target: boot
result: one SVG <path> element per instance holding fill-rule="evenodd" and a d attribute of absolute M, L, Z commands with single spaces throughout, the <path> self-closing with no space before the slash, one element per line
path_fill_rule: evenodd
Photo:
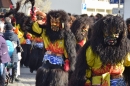
<path fill-rule="evenodd" d="M 16 76 L 17 70 L 16 69 L 12 69 L 12 84 L 14 81 L 19 82 L 20 81 Z"/>
<path fill-rule="evenodd" d="M 16 75 L 15 76 L 16 72 L 15 74 L 15 70 L 16 69 L 12 68 L 12 72 L 11 79 L 11 83 L 13 83 Z"/>
<path fill-rule="evenodd" d="M 16 83 L 17 82 L 19 82 L 21 81 L 17 78 L 15 78 Z"/>

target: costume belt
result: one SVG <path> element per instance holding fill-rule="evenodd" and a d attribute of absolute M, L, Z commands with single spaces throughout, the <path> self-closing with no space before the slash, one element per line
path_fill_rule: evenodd
<path fill-rule="evenodd" d="M 49 61 L 49 63 L 56 65 L 61 65 L 61 67 L 63 63 L 64 65 L 63 55 L 61 54 L 55 54 L 50 51 L 47 51 L 44 56 L 43 61 L 44 62 Z"/>
<path fill-rule="evenodd" d="M 34 46 L 41 49 L 43 48 L 43 43 L 35 43 Z"/>
<path fill-rule="evenodd" d="M 26 44 L 31 44 L 31 43 L 30 39 L 26 39 Z"/>

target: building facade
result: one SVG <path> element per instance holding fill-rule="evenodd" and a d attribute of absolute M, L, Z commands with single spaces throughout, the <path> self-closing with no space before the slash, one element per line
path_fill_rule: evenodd
<path fill-rule="evenodd" d="M 125 0 L 124 5 L 124 20 L 127 20 L 125 19 L 130 18 L 130 10 L 129 12 L 130 6 L 130 0 Z"/>
<path fill-rule="evenodd" d="M 109 14 L 119 14 L 117 13 L 118 9 L 118 4 L 110 4 L 110 0 L 50 0 L 51 2 L 51 9 L 64 9 L 64 10 L 73 14 L 85 14 L 92 15 L 90 14 L 97 15 L 95 14 L 100 13 L 104 15 Z M 114 9 L 114 13 L 113 11 L 113 8 L 117 9 L 116 13 Z M 120 5 L 120 8 L 124 7 L 122 6 L 124 5 Z"/>
<path fill-rule="evenodd" d="M 12 4 L 11 0 L 0 0 L 0 12 L 3 12 L 4 13 L 9 10 L 10 5 L 12 5 Z"/>
<path fill-rule="evenodd" d="M 110 4 L 110 0 L 85 0 L 85 2 L 87 6 L 86 14 L 87 12 L 88 15 L 92 15 L 90 14 L 97 15 L 95 14 L 100 13 L 104 15 L 109 14 L 116 14 L 118 13 L 113 13 L 113 8 L 116 8 L 118 11 L 118 6 L 119 8 L 118 4 Z M 124 5 L 120 5 L 120 8 L 124 7 L 122 6 Z"/>

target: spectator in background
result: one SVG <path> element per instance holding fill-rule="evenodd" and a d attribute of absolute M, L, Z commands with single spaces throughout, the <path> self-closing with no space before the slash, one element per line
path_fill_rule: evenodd
<path fill-rule="evenodd" d="M 20 46 L 20 43 L 17 35 L 13 32 L 13 28 L 14 28 L 10 22 L 10 19 L 9 21 L 5 21 L 5 32 L 4 35 L 3 33 L 5 40 L 9 40 L 15 42 L 17 46 L 16 47 L 14 50 L 13 55 L 11 57 L 11 63 L 15 66 L 11 69 L 13 70 L 12 73 L 13 71 L 12 75 L 13 79 L 12 82 L 12 84 L 14 80 L 17 81 L 18 81 L 20 80 L 16 77 L 17 73 L 17 68 L 18 56 L 17 47 Z M 5 20 L 6 20 L 6 19 L 5 18 Z M 8 20 L 8 19 L 7 18 L 7 20 Z"/>
<path fill-rule="evenodd" d="M 0 58 L 1 56 L 0 61 L 0 85 L 3 86 L 4 86 L 4 83 L 7 82 L 6 79 L 5 67 L 4 64 L 11 61 L 9 56 L 8 51 L 7 45 L 5 39 L 1 36 L 3 36 L 4 27 L 4 23 L 0 21 Z"/>
<path fill-rule="evenodd" d="M 11 19 L 8 17 L 6 17 L 5 20 L 5 24 L 9 22 L 10 23 L 11 23 Z"/>
<path fill-rule="evenodd" d="M 22 57 L 21 56 L 21 52 L 23 52 L 18 50 L 18 57 L 17 68 L 17 72 L 16 76 L 17 78 L 20 74 L 20 62 Z M 11 18 L 10 17 L 6 17 L 5 20 L 5 24 L 11 23 Z M 16 28 L 14 26 L 13 28 L 14 32 Z M 20 45 L 19 47 L 22 49 L 22 47 Z M 17 35 L 18 35 L 18 34 L 17 33 Z"/>

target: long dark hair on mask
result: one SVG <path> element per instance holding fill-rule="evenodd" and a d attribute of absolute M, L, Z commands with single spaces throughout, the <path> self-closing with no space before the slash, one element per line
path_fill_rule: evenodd
<path fill-rule="evenodd" d="M 85 39 L 83 38 L 87 38 L 88 32 L 86 31 L 84 35 L 81 34 L 83 33 L 81 33 L 84 27 L 85 28 L 86 28 L 87 24 L 90 28 L 92 24 L 92 20 L 89 18 L 85 17 L 81 17 L 81 18 L 75 20 L 72 25 L 71 28 L 70 28 L 74 35 L 75 35 L 77 42 L 79 42 L 83 40 Z M 89 28 L 88 27 L 88 29 L 89 29 Z"/>
<path fill-rule="evenodd" d="M 67 26 L 68 21 L 68 17 L 69 18 L 67 13 L 65 11 L 61 10 L 54 10 L 50 11 L 47 15 L 47 23 L 46 34 L 49 38 L 51 42 L 55 42 L 57 40 L 64 38 L 64 34 L 65 30 L 66 30 L 70 27 Z M 53 31 L 51 28 L 51 24 L 50 19 L 51 19 L 50 15 L 55 18 L 61 17 L 60 18 L 60 22 L 64 23 L 64 28 L 63 29 L 59 29 L 59 31 Z"/>
<path fill-rule="evenodd" d="M 126 25 L 123 19 L 124 18 L 122 18 L 118 16 L 108 15 L 102 18 L 102 19 L 95 23 L 92 34 L 90 41 L 91 40 L 90 46 L 91 45 L 93 51 L 98 55 L 99 55 L 101 61 L 103 65 L 110 64 L 114 65 L 118 63 L 121 63 L 124 59 L 129 50 L 129 40 L 127 38 L 127 30 Z M 107 28 L 109 32 L 110 28 L 114 28 L 112 27 L 116 27 L 116 29 L 120 31 L 119 36 L 118 40 L 117 38 L 117 43 L 115 45 L 111 46 L 105 44 L 104 41 L 104 36 L 103 32 L 104 28 Z M 103 21 L 107 21 L 107 27 L 104 26 L 106 26 L 106 22 Z"/>

